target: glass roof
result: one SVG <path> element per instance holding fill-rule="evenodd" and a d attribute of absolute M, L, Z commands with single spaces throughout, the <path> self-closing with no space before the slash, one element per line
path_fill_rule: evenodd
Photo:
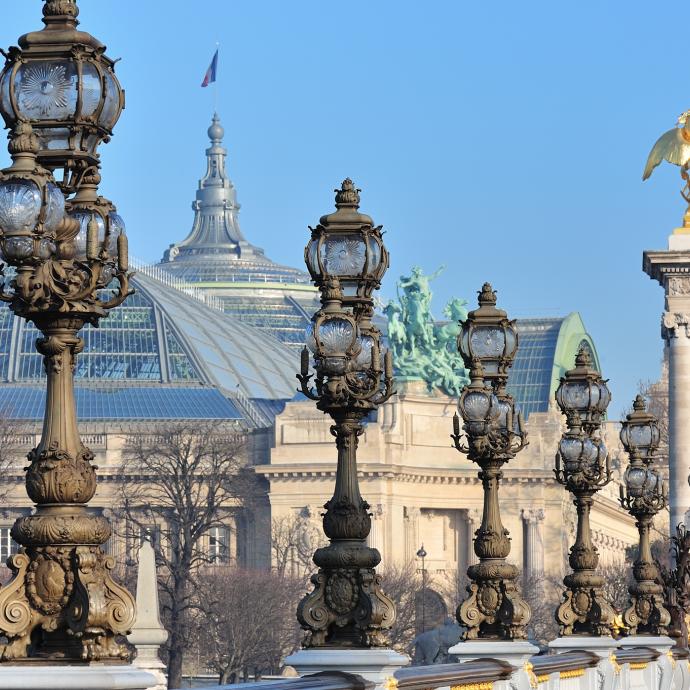
<path fill-rule="evenodd" d="M 531 412 L 546 412 L 554 398 L 555 391 L 562 375 L 574 365 L 575 356 L 580 346 L 584 345 L 589 348 L 595 368 L 599 370 L 599 363 L 594 344 L 586 330 L 579 314 L 574 312 L 562 318 L 518 319 L 517 326 L 519 337 L 519 345 L 515 360 L 508 379 L 508 391 L 515 399 L 526 420 Z"/>
<path fill-rule="evenodd" d="M 217 386 L 224 395 L 250 398 L 289 399 L 294 396 L 299 360 L 297 353 L 280 343 L 268 329 L 260 331 L 230 315 L 214 309 L 175 288 L 139 273 L 132 282 L 137 292 L 100 322 L 99 329 L 86 325 L 81 332 L 85 344 L 84 351 L 77 358 L 75 373 L 77 380 L 85 382 L 121 381 L 204 384 Z M 33 325 L 13 316 L 4 303 L 0 308 L 0 380 L 10 383 L 45 380 L 42 359 L 35 349 L 35 341 L 40 335 Z"/>
<path fill-rule="evenodd" d="M 196 419 L 214 420 L 243 419 L 242 415 L 234 404 L 222 395 L 215 387 L 188 387 L 132 386 L 127 388 L 118 386 L 98 387 L 77 386 L 75 390 L 78 417 L 81 421 L 108 420 L 135 420 Z M 31 420 L 42 418 L 45 402 L 45 386 L 38 386 L 5 384 L 0 386 L 0 408 L 4 415 L 14 419 Z"/>

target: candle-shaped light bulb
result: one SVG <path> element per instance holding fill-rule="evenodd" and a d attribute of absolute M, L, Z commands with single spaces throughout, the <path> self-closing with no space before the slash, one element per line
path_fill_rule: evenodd
<path fill-rule="evenodd" d="M 388 380 L 393 378 L 393 364 L 392 353 L 390 349 L 387 349 L 385 355 L 384 360 L 385 372 L 385 376 Z"/>
<path fill-rule="evenodd" d="M 309 367 L 309 356 L 310 358 L 308 347 L 304 346 L 301 352 L 301 374 L 304 378 L 308 375 Z"/>
<path fill-rule="evenodd" d="M 455 436 L 459 436 L 460 432 L 460 423 L 458 414 L 455 411 L 453 418 L 453 431 Z"/>
<path fill-rule="evenodd" d="M 374 339 L 371 350 L 371 368 L 374 373 L 379 373 L 381 370 L 381 359 L 379 343 Z"/>
<path fill-rule="evenodd" d="M 98 236 L 99 232 L 98 224 L 93 214 L 87 226 L 87 231 L 86 254 L 88 260 L 97 260 L 99 257 L 99 240 Z"/>
<path fill-rule="evenodd" d="M 118 267 L 120 271 L 125 272 L 128 270 L 128 241 L 127 236 L 122 232 L 117 239 Z"/>

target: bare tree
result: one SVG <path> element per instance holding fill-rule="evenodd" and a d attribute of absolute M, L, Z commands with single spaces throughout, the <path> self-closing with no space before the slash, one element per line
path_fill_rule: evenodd
<path fill-rule="evenodd" d="M 271 529 L 271 545 L 273 560 L 273 566 L 278 575 L 283 576 L 289 574 L 296 577 L 305 577 L 315 570 L 313 555 L 316 549 L 327 544 L 328 540 L 321 527 L 317 527 L 308 508 L 304 508 L 300 514 L 290 514 L 277 517 L 272 520 Z"/>
<path fill-rule="evenodd" d="M 26 454 L 30 449 L 33 441 L 33 437 L 27 424 L 14 419 L 5 411 L 0 410 L 0 501 L 4 502 L 23 479 L 23 473 L 20 469 L 26 459 Z"/>
<path fill-rule="evenodd" d="M 412 561 L 404 565 L 388 564 L 381 571 L 383 590 L 396 604 L 396 619 L 388 635 L 393 648 L 404 653 L 411 653 L 412 643 L 416 634 L 416 596 L 421 587 L 421 575 L 417 572 L 416 563 Z"/>
<path fill-rule="evenodd" d="M 283 658 L 298 647 L 301 635 L 295 614 L 296 604 L 305 587 L 305 579 L 285 576 L 269 571 L 259 571 L 230 567 L 207 567 L 200 573 L 199 614 L 196 618 L 198 643 L 206 666 L 216 672 L 221 685 L 235 681 L 240 673 L 246 675 L 252 670 L 256 678 L 264 672 L 277 672 Z"/>
<path fill-rule="evenodd" d="M 251 500 L 257 490 L 256 477 L 244 464 L 245 434 L 241 428 L 233 424 L 185 423 L 160 428 L 150 436 L 132 435 L 123 453 L 120 488 L 120 514 L 126 527 L 126 537 L 132 545 L 138 546 L 143 533 L 150 532 L 156 551 L 163 620 L 169 634 L 167 646 L 169 688 L 180 688 L 185 650 L 189 643 L 188 625 L 192 623 L 192 613 L 198 607 L 199 571 L 217 555 L 210 552 L 207 544 L 211 529 L 223 527 L 234 511 Z"/>

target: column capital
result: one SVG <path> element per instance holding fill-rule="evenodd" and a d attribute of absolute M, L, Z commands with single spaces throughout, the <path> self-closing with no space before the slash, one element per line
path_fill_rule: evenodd
<path fill-rule="evenodd" d="M 524 522 L 528 524 L 536 524 L 545 520 L 545 512 L 543 508 L 531 508 L 529 509 L 521 509 L 521 516 Z"/>
<path fill-rule="evenodd" d="M 662 314 L 661 324 L 662 338 L 667 341 L 676 338 L 690 338 L 690 313 L 679 311 L 667 311 Z"/>

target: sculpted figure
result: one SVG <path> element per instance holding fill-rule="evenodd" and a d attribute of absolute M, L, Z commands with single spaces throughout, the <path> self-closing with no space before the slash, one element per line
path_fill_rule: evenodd
<path fill-rule="evenodd" d="M 444 270 L 443 266 L 431 275 L 425 276 L 420 267 L 414 266 L 409 276 L 402 276 L 398 282 L 399 302 L 389 301 L 383 310 L 388 318 L 388 335 L 389 345 L 393 353 L 396 375 L 401 378 L 424 380 L 430 390 L 437 388 L 457 398 L 468 379 L 462 360 L 457 350 L 456 340 L 460 329 L 460 323 L 467 318 L 466 299 L 452 298 L 444 309 L 444 315 L 450 319 L 449 323 L 435 324 L 431 310 L 432 291 L 429 283 Z"/>

